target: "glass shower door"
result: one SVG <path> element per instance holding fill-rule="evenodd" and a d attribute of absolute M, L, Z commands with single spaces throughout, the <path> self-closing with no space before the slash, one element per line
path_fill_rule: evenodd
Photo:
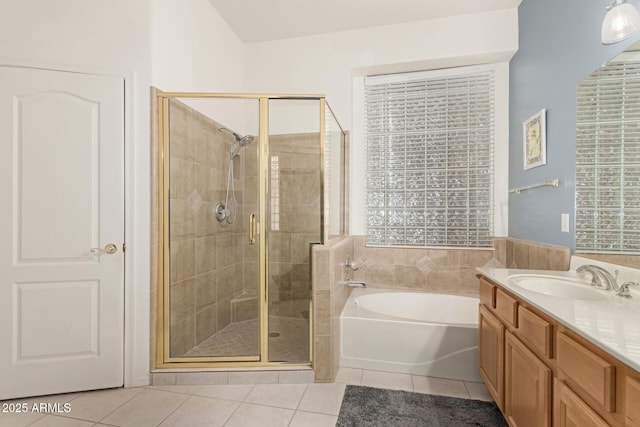
<path fill-rule="evenodd" d="M 321 195 L 320 106 L 319 100 L 278 99 L 269 101 L 269 136 L 266 223 L 268 250 L 267 266 L 268 292 L 268 358 L 270 362 L 304 363 L 310 361 L 311 275 L 311 246 L 321 242 Z"/>
<path fill-rule="evenodd" d="M 169 270 L 165 282 L 169 318 L 164 320 L 170 335 L 165 339 L 170 361 L 260 361 L 259 264 L 258 235 L 253 243 L 249 240 L 250 228 L 259 221 L 258 175 L 258 101 L 254 99 L 194 98 L 168 99 L 167 107 L 168 125 L 165 152 L 169 154 L 166 184 L 168 238 L 165 243 Z"/>

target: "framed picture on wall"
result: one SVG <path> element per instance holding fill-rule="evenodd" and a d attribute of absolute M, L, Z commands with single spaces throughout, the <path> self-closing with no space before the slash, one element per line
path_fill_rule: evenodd
<path fill-rule="evenodd" d="M 523 138 L 524 166 L 525 170 L 546 164 L 546 110 L 544 108 L 524 121 L 523 126 Z"/>

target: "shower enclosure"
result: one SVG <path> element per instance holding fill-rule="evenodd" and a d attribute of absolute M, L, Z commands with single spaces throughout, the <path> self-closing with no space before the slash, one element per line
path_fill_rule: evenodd
<path fill-rule="evenodd" d="M 257 366 L 280 364 L 311 365 L 312 319 L 311 247 L 324 242 L 330 234 L 343 234 L 345 185 L 344 168 L 345 135 L 323 96 L 180 93 L 159 92 L 157 97 L 159 146 L 158 209 L 161 214 L 158 229 L 158 313 L 156 367 Z"/>

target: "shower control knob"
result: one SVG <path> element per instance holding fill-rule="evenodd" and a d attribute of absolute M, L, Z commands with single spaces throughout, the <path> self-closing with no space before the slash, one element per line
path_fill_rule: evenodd
<path fill-rule="evenodd" d="M 360 266 L 358 262 L 352 261 L 351 260 L 349 255 L 347 255 L 345 266 L 352 271 L 354 271 L 358 270 Z"/>

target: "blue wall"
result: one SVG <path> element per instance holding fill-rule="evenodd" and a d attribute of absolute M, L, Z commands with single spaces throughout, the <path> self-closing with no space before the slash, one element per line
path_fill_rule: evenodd
<path fill-rule="evenodd" d="M 570 0 L 523 0 L 519 8 L 519 49 L 510 64 L 510 125 L 509 182 L 510 188 L 528 185 L 555 178 L 560 178 L 560 188 L 547 187 L 509 195 L 509 236 L 547 243 L 574 247 L 575 191 L 575 100 L 577 83 L 639 39 L 638 35 L 618 44 L 604 46 L 600 40 L 601 26 L 609 0 L 598 1 Z M 525 171 L 523 167 L 522 122 L 542 108 L 547 108 L 547 164 Z M 570 233 L 560 233 L 560 213 L 570 213 Z M 629 0 L 631 4 L 640 8 L 640 0 Z"/>

